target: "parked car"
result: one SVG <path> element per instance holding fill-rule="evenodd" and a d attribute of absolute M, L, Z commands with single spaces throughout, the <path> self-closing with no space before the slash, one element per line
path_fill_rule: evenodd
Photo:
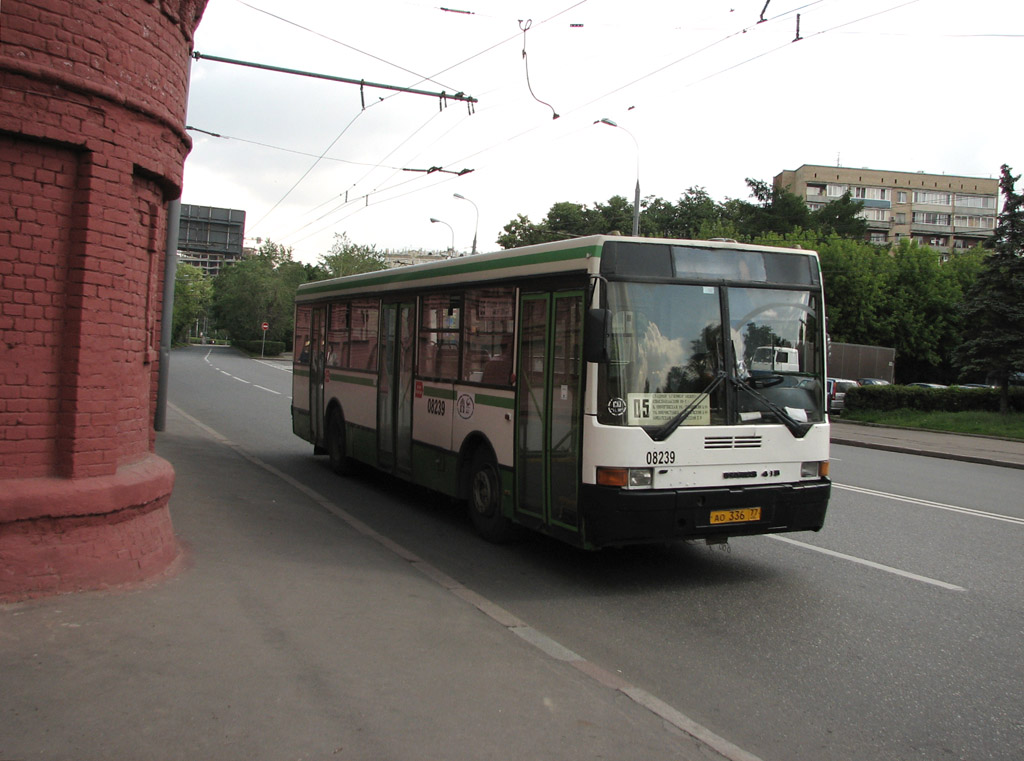
<path fill-rule="evenodd" d="M 827 378 L 827 393 L 829 414 L 840 414 L 845 407 L 845 395 L 848 390 L 859 385 L 857 381 L 848 379 Z"/>
<path fill-rule="evenodd" d="M 993 389 L 998 387 L 993 385 L 970 383 L 965 384 L 960 384 L 958 388 L 977 389 Z"/>
<path fill-rule="evenodd" d="M 889 381 L 881 379 L 875 378 L 857 378 L 857 383 L 862 386 L 870 386 L 875 385 L 879 386 L 890 385 Z"/>
<path fill-rule="evenodd" d="M 948 388 L 948 386 L 940 384 L 921 382 L 914 382 L 905 385 L 909 386 L 932 389 L 943 389 Z"/>

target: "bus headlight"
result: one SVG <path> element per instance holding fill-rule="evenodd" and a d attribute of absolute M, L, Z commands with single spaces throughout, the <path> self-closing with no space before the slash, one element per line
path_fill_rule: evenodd
<path fill-rule="evenodd" d="M 653 484 L 653 470 L 649 468 L 629 468 L 629 488 L 650 488 Z"/>
<path fill-rule="evenodd" d="M 827 477 L 829 472 L 829 461 L 812 461 L 810 462 L 803 462 L 801 465 L 800 477 L 804 479 L 819 478 Z"/>

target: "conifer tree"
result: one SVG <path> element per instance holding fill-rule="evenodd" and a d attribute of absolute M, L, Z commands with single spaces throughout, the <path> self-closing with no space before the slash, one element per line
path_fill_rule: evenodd
<path fill-rule="evenodd" d="M 1011 375 L 1024 370 L 1024 203 L 1024 198 L 1015 191 L 1015 183 L 1021 177 L 1012 175 L 1010 167 L 1004 164 L 1001 169 L 1000 187 L 1005 200 L 994 235 L 994 251 L 985 258 L 978 276 L 965 301 L 963 327 L 968 338 L 961 344 L 957 353 L 962 375 L 977 374 L 1000 386 L 1000 410 L 1005 414 L 1009 412 L 1008 386 Z"/>

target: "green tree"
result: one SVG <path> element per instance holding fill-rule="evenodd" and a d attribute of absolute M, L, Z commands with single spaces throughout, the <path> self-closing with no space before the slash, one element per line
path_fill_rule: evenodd
<path fill-rule="evenodd" d="M 891 314 L 887 311 L 889 284 L 893 276 L 894 261 L 887 251 L 881 251 L 867 243 L 837 238 L 833 238 L 818 244 L 818 251 L 822 269 L 829 334 L 833 341 L 859 344 L 892 346 L 892 334 Z"/>
<path fill-rule="evenodd" d="M 496 242 L 503 250 L 555 240 L 543 225 L 532 222 L 527 215 L 517 214 L 516 218 L 505 225 L 502 234 L 498 236 Z"/>
<path fill-rule="evenodd" d="M 863 203 L 852 199 L 851 195 L 848 190 L 840 199 L 833 201 L 810 213 L 810 223 L 823 237 L 834 236 L 862 240 L 867 236 L 868 224 L 866 220 L 858 216 L 864 207 Z"/>
<path fill-rule="evenodd" d="M 218 327 L 228 332 L 233 340 L 257 340 L 263 337 L 262 323 L 269 323 L 266 339 L 290 343 L 294 320 L 294 297 L 298 285 L 317 275 L 316 269 L 292 260 L 292 250 L 269 240 L 262 242 L 255 255 L 225 267 L 214 281 L 212 311 Z"/>
<path fill-rule="evenodd" d="M 190 328 L 198 321 L 206 317 L 212 301 L 213 293 L 212 279 L 205 274 L 202 269 L 189 264 L 179 263 L 176 268 L 172 324 L 172 336 L 175 341 L 186 341 Z"/>
<path fill-rule="evenodd" d="M 659 198 L 650 197 L 646 199 L 641 214 L 641 233 L 651 237 L 694 239 L 699 238 L 702 227 L 720 223 L 722 219 L 722 208 L 711 199 L 704 188 L 691 186 L 675 204 L 671 203 Z"/>
<path fill-rule="evenodd" d="M 811 227 L 810 211 L 803 199 L 781 188 L 772 188 L 764 181 L 747 178 L 746 182 L 756 203 L 734 199 L 727 200 L 723 207 L 724 217 L 733 223 L 743 238 L 748 240 L 756 236 L 771 233 L 787 234 L 797 229 L 807 229 Z"/>
<path fill-rule="evenodd" d="M 277 295 L 274 282 L 274 267 L 268 259 L 253 256 L 234 263 L 224 268 L 214 280 L 212 312 L 218 327 L 228 333 L 234 340 L 255 340 L 262 337 L 261 324 L 265 321 L 269 323 L 274 334 L 280 328 L 272 318 L 272 305 Z M 274 339 L 274 335 L 268 334 L 268 338 Z"/>
<path fill-rule="evenodd" d="M 1009 410 L 1008 386 L 1011 375 L 1024 370 L 1024 209 L 1021 195 L 1016 192 L 1015 185 L 1020 176 L 1013 176 L 1010 167 L 1004 164 L 1001 168 L 1000 187 L 1005 199 L 994 235 L 994 251 L 985 258 L 974 284 L 969 291 L 963 309 L 964 324 L 968 327 L 970 337 L 960 345 L 957 355 L 963 375 L 977 374 L 993 380 L 1000 386 L 1000 409 L 1005 415 Z"/>
<path fill-rule="evenodd" d="M 902 380 L 933 378 L 946 381 L 952 370 L 952 355 L 959 337 L 960 316 L 959 307 L 962 295 L 952 273 L 943 268 L 938 252 L 903 238 L 893 253 L 894 267 L 888 290 L 888 304 L 884 307 L 889 311 L 893 342 L 885 345 L 894 346 L 897 352 L 897 373 Z"/>
<path fill-rule="evenodd" d="M 324 277 L 336 277 L 382 270 L 387 268 L 387 264 L 382 253 L 377 251 L 375 245 L 368 245 L 356 244 L 349 239 L 346 233 L 335 233 L 334 241 L 328 253 L 320 256 L 318 266 L 322 272 Z"/>
<path fill-rule="evenodd" d="M 584 234 L 600 234 L 619 233 L 629 236 L 632 232 L 634 210 L 633 201 L 627 199 L 623 196 L 616 195 L 611 197 L 607 203 L 596 203 L 588 225 Z M 641 204 L 640 228 L 641 234 L 645 234 L 644 227 L 643 200 Z"/>

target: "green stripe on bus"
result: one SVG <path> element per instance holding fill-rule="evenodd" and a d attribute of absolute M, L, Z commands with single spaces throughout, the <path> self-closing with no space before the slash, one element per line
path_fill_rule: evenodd
<path fill-rule="evenodd" d="M 481 393 L 477 393 L 474 398 L 475 404 L 495 407 L 507 409 L 514 409 L 515 405 L 515 398 L 503 397 Z"/>
<path fill-rule="evenodd" d="M 442 388 L 432 387 L 424 385 L 423 390 L 424 396 L 441 399 L 451 400 L 456 398 L 455 390 L 448 388 Z"/>
<path fill-rule="evenodd" d="M 343 375 L 334 376 L 332 373 L 331 380 L 334 380 L 357 385 L 374 387 L 376 384 L 376 379 L 375 377 Z"/>
<path fill-rule="evenodd" d="M 364 277 L 356 276 L 351 281 L 345 282 L 330 281 L 318 284 L 301 285 L 298 292 L 302 295 L 367 288 L 382 285 L 395 285 L 439 278 L 470 274 L 476 274 L 499 269 L 509 269 L 540 264 L 599 257 L 601 250 L 599 246 L 588 246 L 552 251 L 546 251 L 496 258 L 491 258 L 481 261 L 470 257 L 464 262 L 455 263 L 448 267 L 425 270 L 405 269 L 392 270 Z"/>
<path fill-rule="evenodd" d="M 311 372 L 307 369 L 294 369 L 293 372 L 294 375 L 300 377 L 309 377 Z"/>

